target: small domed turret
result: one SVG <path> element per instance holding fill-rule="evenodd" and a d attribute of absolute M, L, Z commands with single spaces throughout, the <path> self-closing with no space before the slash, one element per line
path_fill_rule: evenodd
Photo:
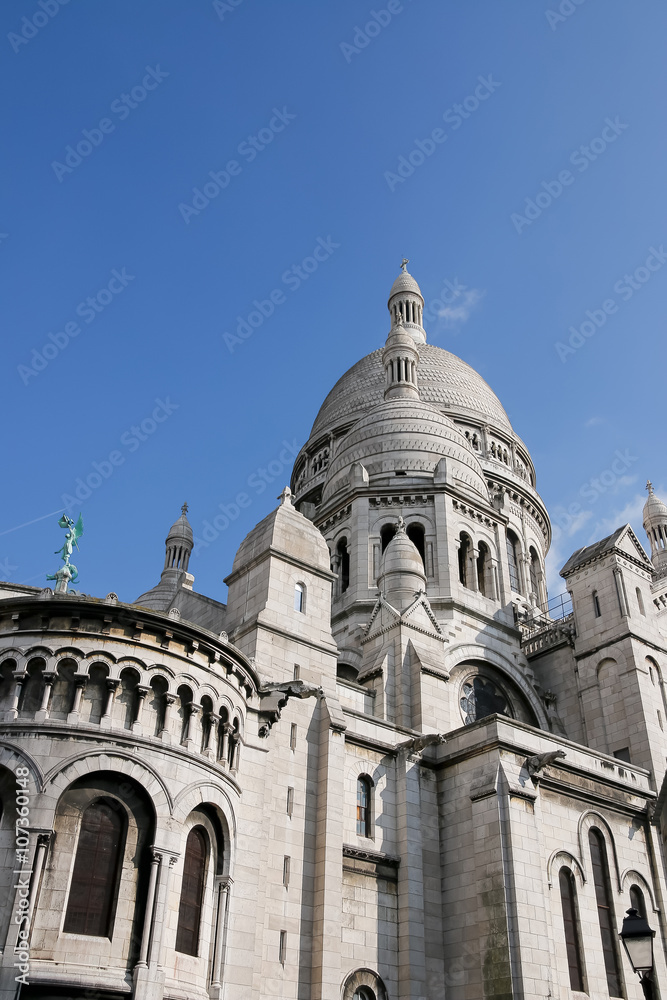
<path fill-rule="evenodd" d="M 193 531 L 186 517 L 188 506 L 185 502 L 181 509 L 181 515 L 170 529 L 165 543 L 166 551 L 164 570 L 176 570 L 180 572 L 187 572 L 189 560 L 193 547 Z"/>
<path fill-rule="evenodd" d="M 657 576 L 667 575 L 667 505 L 654 494 L 653 484 L 648 480 L 646 488 L 649 494 L 643 510 L 643 525 L 651 545 L 651 559 Z"/>
<path fill-rule="evenodd" d="M 399 517 L 397 532 L 387 546 L 381 560 L 378 586 L 387 601 L 401 611 L 408 607 L 415 598 L 416 594 L 426 589 L 426 576 L 422 560 L 417 548 L 406 533 L 403 518 Z"/>
<path fill-rule="evenodd" d="M 388 307 L 391 318 L 392 328 L 400 322 L 415 343 L 420 344 L 426 343 L 426 335 L 423 325 L 423 316 L 424 300 L 417 281 L 407 272 L 408 259 L 404 258 L 401 265 L 402 271 L 394 282 L 389 296 Z"/>

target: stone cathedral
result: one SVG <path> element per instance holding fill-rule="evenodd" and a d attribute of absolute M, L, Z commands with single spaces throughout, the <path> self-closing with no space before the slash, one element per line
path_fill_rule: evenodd
<path fill-rule="evenodd" d="M 543 570 L 552 532 L 529 453 L 488 384 L 462 360 L 426 340 L 421 292 L 405 263 L 389 293 L 390 329 L 384 345 L 352 366 L 326 397 L 277 506 L 243 540 L 227 578 L 227 605 L 198 593 L 188 566 L 194 540 L 186 508 L 168 532 L 162 576 L 132 604 L 57 587 L 0 586 L 0 931 L 2 996 L 30 1000 L 518 1000 L 667 997 L 665 916 L 667 808 L 667 506 L 650 489 L 643 516 L 650 556 L 629 524 L 573 554 L 561 571 L 565 598 L 549 604 Z M 656 931 L 651 979 L 640 983 L 618 933 L 631 907 Z"/>

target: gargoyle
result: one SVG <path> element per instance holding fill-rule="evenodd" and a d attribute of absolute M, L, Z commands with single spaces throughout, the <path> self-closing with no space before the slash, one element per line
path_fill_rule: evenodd
<path fill-rule="evenodd" d="M 445 737 L 440 734 L 426 734 L 422 736 L 412 738 L 395 746 L 395 750 L 405 750 L 411 753 L 415 753 L 423 751 L 427 747 L 433 745 L 439 745 L 446 742 Z"/>
<path fill-rule="evenodd" d="M 273 724 L 280 718 L 282 708 L 286 705 L 290 697 L 297 697 L 303 699 L 309 697 L 322 697 L 324 693 L 322 688 L 316 685 L 299 680 L 292 680 L 284 682 L 275 682 L 264 684 L 259 691 L 261 701 L 259 711 L 264 720 L 259 728 L 258 733 L 261 738 L 267 737 Z"/>
<path fill-rule="evenodd" d="M 534 778 L 546 766 L 558 759 L 566 756 L 565 752 L 561 750 L 557 750 L 535 755 L 527 758 L 525 762 L 525 766 L 531 778 Z"/>

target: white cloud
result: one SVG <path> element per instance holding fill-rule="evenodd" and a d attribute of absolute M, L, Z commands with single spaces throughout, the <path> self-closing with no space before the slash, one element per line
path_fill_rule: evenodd
<path fill-rule="evenodd" d="M 583 425 L 587 428 L 592 427 L 600 425 L 604 423 L 604 419 L 597 415 L 588 419 Z"/>
<path fill-rule="evenodd" d="M 455 304 L 445 306 L 437 311 L 438 318 L 443 321 L 445 327 L 452 327 L 466 322 L 485 294 L 484 290 L 472 288 L 473 289 L 467 289 L 458 296 Z"/>

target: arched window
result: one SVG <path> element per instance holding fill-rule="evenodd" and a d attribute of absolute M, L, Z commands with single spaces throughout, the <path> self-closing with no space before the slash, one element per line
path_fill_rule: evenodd
<path fill-rule="evenodd" d="M 82 817 L 63 930 L 67 932 L 102 937 L 111 937 L 127 825 L 125 813 L 115 802 L 110 803 L 102 799 L 94 802 L 85 809 Z"/>
<path fill-rule="evenodd" d="M 406 532 L 408 537 L 413 543 L 418 550 L 425 567 L 425 534 L 424 527 L 418 523 L 412 523 L 407 527 Z"/>
<path fill-rule="evenodd" d="M 593 605 L 594 613 L 595 617 L 597 618 L 601 617 L 601 613 L 599 600 L 597 591 L 593 591 L 592 596 Z"/>
<path fill-rule="evenodd" d="M 383 525 L 380 532 L 381 542 L 381 549 L 383 553 L 396 532 L 396 524 L 391 523 Z"/>
<path fill-rule="evenodd" d="M 517 536 L 512 532 L 507 530 L 507 549 L 510 583 L 511 589 L 518 593 L 520 590 L 520 584 L 518 564 L 518 555 L 519 549 Z"/>
<path fill-rule="evenodd" d="M 338 542 L 336 550 L 338 557 L 338 567 L 340 592 L 343 593 L 349 588 L 350 568 L 350 558 L 348 548 L 347 539 L 343 538 Z"/>
<path fill-rule="evenodd" d="M 469 587 L 468 572 L 468 564 L 471 546 L 471 541 L 469 536 L 464 532 L 462 532 L 459 539 L 458 557 L 459 569 L 459 581 L 464 587 Z"/>
<path fill-rule="evenodd" d="M 530 558 L 529 567 L 531 592 L 540 603 L 540 591 L 539 587 L 540 573 L 540 565 L 539 558 L 536 551 L 533 547 L 530 547 L 529 554 Z"/>
<path fill-rule="evenodd" d="M 643 600 L 640 588 L 636 588 L 636 596 L 640 614 L 645 617 L 645 612 Z"/>
<path fill-rule="evenodd" d="M 576 886 L 573 873 L 567 867 L 562 867 L 559 876 L 559 880 L 566 946 L 571 990 L 584 992 L 583 968 L 581 954 L 580 936 L 576 897 Z"/>
<path fill-rule="evenodd" d="M 630 904 L 632 908 L 636 909 L 639 915 L 646 920 L 647 918 L 644 895 L 640 887 L 635 884 L 630 887 Z"/>
<path fill-rule="evenodd" d="M 376 1000 L 374 992 L 368 987 L 364 986 L 360 986 L 354 992 L 352 1000 Z"/>
<path fill-rule="evenodd" d="M 589 832 L 589 843 L 599 922 L 608 989 L 611 997 L 623 997 L 617 949 L 617 937 L 611 895 L 606 847 L 604 839 L 599 830 L 592 828 Z"/>
<path fill-rule="evenodd" d="M 480 542 L 479 545 L 477 561 L 477 575 L 479 591 L 482 595 L 487 597 L 491 596 L 488 577 L 490 570 L 490 555 L 488 547 L 484 542 Z"/>
<path fill-rule="evenodd" d="M 302 582 L 295 585 L 294 596 L 294 610 L 298 612 L 303 613 L 305 609 L 305 586 Z"/>
<path fill-rule="evenodd" d="M 202 827 L 194 827 L 189 832 L 186 843 L 175 950 L 181 953 L 196 956 L 198 952 L 199 934 L 204 891 L 207 850 L 207 837 Z"/>
<path fill-rule="evenodd" d="M 358 778 L 357 785 L 357 810 L 356 831 L 359 836 L 370 838 L 372 834 L 371 798 L 372 794 L 372 781 L 367 775 L 363 775 Z"/>

